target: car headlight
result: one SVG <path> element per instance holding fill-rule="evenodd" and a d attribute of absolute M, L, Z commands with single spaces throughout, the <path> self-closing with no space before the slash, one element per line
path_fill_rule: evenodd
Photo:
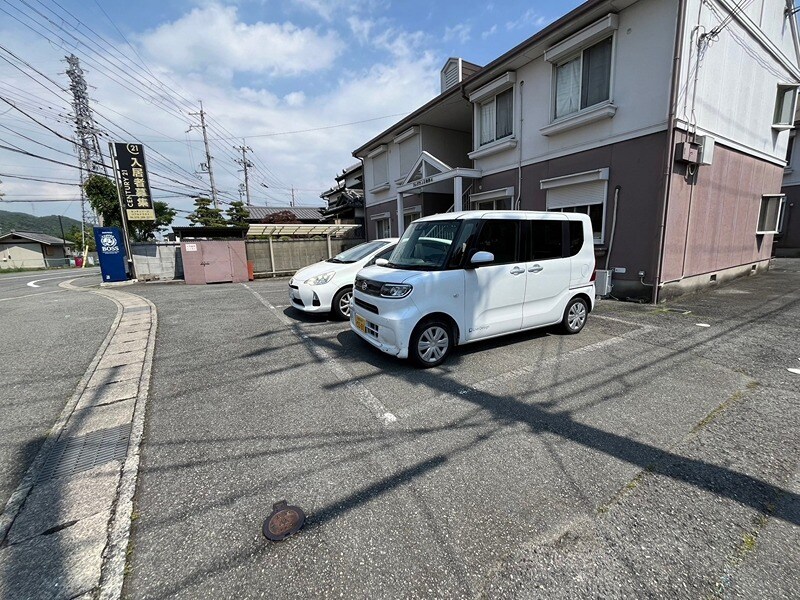
<path fill-rule="evenodd" d="M 329 282 L 335 275 L 335 271 L 331 271 L 326 273 L 318 275 L 309 279 L 304 282 L 305 284 L 313 286 L 325 284 Z"/>
<path fill-rule="evenodd" d="M 381 288 L 380 294 L 382 297 L 393 298 L 403 298 L 410 294 L 413 288 L 410 284 L 396 284 L 386 283 Z"/>

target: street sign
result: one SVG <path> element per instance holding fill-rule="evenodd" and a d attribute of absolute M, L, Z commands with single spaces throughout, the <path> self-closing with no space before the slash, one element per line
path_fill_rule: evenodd
<path fill-rule="evenodd" d="M 149 182 L 144 155 L 144 148 L 141 144 L 131 143 L 113 143 L 114 157 L 114 166 L 118 184 L 121 189 L 121 198 L 127 221 L 155 221 L 155 214 L 149 186 Z"/>
<path fill-rule="evenodd" d="M 121 230 L 116 227 L 94 227 L 94 236 L 100 264 L 103 282 L 116 282 L 125 281 L 128 279 L 126 271 L 126 253 Z"/>

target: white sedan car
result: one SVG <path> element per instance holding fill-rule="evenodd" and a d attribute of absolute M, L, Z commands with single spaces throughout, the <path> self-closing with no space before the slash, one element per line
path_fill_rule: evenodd
<path fill-rule="evenodd" d="M 349 249 L 329 259 L 311 265 L 297 271 L 289 283 L 289 299 L 292 306 L 299 310 L 314 313 L 330 312 L 334 317 L 343 320 L 349 319 L 353 284 L 358 271 L 364 267 L 373 264 L 376 259 L 389 257 L 399 238 L 385 238 L 364 243 Z"/>

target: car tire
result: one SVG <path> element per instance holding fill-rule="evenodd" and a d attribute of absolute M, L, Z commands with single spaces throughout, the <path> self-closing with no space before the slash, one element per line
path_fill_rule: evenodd
<path fill-rule="evenodd" d="M 562 331 L 567 334 L 577 334 L 582 330 L 586 322 L 588 315 L 588 304 L 583 298 L 575 297 L 570 300 L 565 309 L 561 325 Z"/>
<path fill-rule="evenodd" d="M 428 319 L 421 322 L 414 330 L 410 338 L 409 349 L 409 357 L 416 366 L 423 368 L 430 368 L 440 365 L 448 356 L 453 346 L 453 335 L 451 325 L 439 319 Z"/>
<path fill-rule="evenodd" d="M 349 320 L 350 316 L 350 303 L 352 296 L 352 287 L 347 287 L 338 291 L 332 300 L 331 313 L 337 320 Z"/>

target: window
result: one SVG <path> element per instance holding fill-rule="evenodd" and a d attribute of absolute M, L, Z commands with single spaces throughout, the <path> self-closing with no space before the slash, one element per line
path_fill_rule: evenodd
<path fill-rule="evenodd" d="M 778 85 L 778 89 L 774 117 L 773 122 L 773 126 L 779 128 L 788 128 L 793 127 L 798 87 L 794 85 Z"/>
<path fill-rule="evenodd" d="M 490 200 L 479 201 L 475 205 L 475 210 L 502 210 L 506 208 L 504 199 L 494 199 Z"/>
<path fill-rule="evenodd" d="M 762 196 L 761 202 L 757 229 L 756 234 L 779 233 L 779 227 L 781 220 L 785 198 L 783 195 Z"/>
<path fill-rule="evenodd" d="M 604 204 L 593 204 L 589 205 L 579 205 L 559 208 L 554 210 L 561 212 L 568 212 L 588 214 L 591 220 L 594 238 L 594 243 L 602 243 L 602 237 L 604 209 Z"/>
<path fill-rule="evenodd" d="M 526 260 L 533 261 L 545 260 L 563 257 L 563 230 L 565 222 L 560 220 L 544 220 L 539 219 L 526 222 L 530 230 L 528 247 L 526 253 Z"/>
<path fill-rule="evenodd" d="M 791 170 L 791 164 L 793 149 L 795 143 L 796 133 L 796 129 L 789 132 L 789 137 L 787 145 L 787 150 L 785 160 L 786 160 L 786 164 L 785 168 Z"/>
<path fill-rule="evenodd" d="M 406 212 L 404 215 L 404 229 L 407 229 L 412 222 L 417 219 L 421 218 L 421 213 L 418 211 L 411 212 Z"/>
<path fill-rule="evenodd" d="M 546 202 L 547 211 L 574 212 L 589 214 L 592 224 L 594 243 L 599 244 L 604 242 L 605 209 L 609 174 L 609 168 L 600 169 L 547 179 L 541 181 L 541 188 L 547 191 Z"/>
<path fill-rule="evenodd" d="M 555 118 L 557 119 L 609 100 L 610 96 L 612 37 L 608 37 L 604 40 L 583 50 L 579 55 L 555 66 Z"/>
<path fill-rule="evenodd" d="M 493 264 L 498 264 L 515 262 L 517 257 L 516 250 L 520 220 L 508 220 L 490 219 L 484 221 L 475 244 L 475 251 L 487 251 L 494 255 Z"/>
<path fill-rule="evenodd" d="M 376 230 L 376 238 L 384 238 L 391 237 L 391 226 L 390 219 L 386 218 L 382 219 L 375 220 Z"/>
<path fill-rule="evenodd" d="M 569 257 L 575 256 L 579 253 L 584 243 L 584 237 L 583 224 L 580 222 L 569 221 Z"/>
<path fill-rule="evenodd" d="M 513 131 L 513 87 L 492 97 L 479 105 L 480 146 L 481 146 L 512 135 Z"/>

